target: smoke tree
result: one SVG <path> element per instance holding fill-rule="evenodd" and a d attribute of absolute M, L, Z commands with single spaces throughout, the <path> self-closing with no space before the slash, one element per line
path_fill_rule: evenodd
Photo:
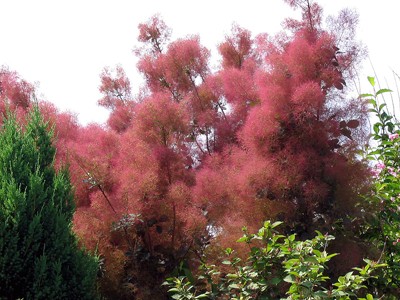
<path fill-rule="evenodd" d="M 342 44 L 335 32 L 322 29 L 322 10 L 317 4 L 307 1 L 291 3 L 303 10 L 303 20 L 288 20 L 284 23 L 290 31 L 287 35 L 279 35 L 275 37 L 257 36 L 251 48 L 242 41 L 249 37 L 244 30 L 234 29 L 233 33 L 237 37 L 229 37 L 220 47 L 224 68 L 217 74 L 223 83 L 222 96 L 233 108 L 227 119 L 234 130 L 232 142 L 203 163 L 197 174 L 195 197 L 210 217 L 210 221 L 227 231 L 228 227 L 238 229 L 242 225 L 253 225 L 255 229 L 263 218 L 285 220 L 298 233 L 308 237 L 316 228 L 330 230 L 333 223 L 341 219 L 346 219 L 348 213 L 355 213 L 354 207 L 366 176 L 366 169 L 355 157 L 355 151 L 365 138 L 364 126 L 366 116 L 363 102 L 357 99 L 345 100 L 345 85 L 352 75 L 350 71 L 359 58 L 360 50 L 354 43 L 347 52 L 348 45 Z M 352 32 L 356 20 L 348 20 Z"/>

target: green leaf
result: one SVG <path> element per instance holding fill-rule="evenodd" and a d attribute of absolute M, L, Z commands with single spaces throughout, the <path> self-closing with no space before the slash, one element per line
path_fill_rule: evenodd
<path fill-rule="evenodd" d="M 273 228 L 274 228 L 284 223 L 280 221 L 277 221 L 275 222 L 270 226 Z"/>
<path fill-rule="evenodd" d="M 309 281 L 304 281 L 306 282 L 303 282 L 302 281 L 301 286 L 307 287 L 305 288 L 312 289 L 310 288 L 314 285 Z"/>
<path fill-rule="evenodd" d="M 367 294 L 366 296 L 366 300 L 373 300 L 373 296 L 371 294 Z"/>
<path fill-rule="evenodd" d="M 317 291 L 313 293 L 315 295 L 313 296 L 320 297 L 322 299 L 328 299 L 327 296 L 327 291 Z"/>
<path fill-rule="evenodd" d="M 229 287 L 231 289 L 240 289 L 240 286 L 238 284 L 232 283 L 234 284 L 230 284 Z"/>
<path fill-rule="evenodd" d="M 373 129 L 376 134 L 379 134 L 380 123 L 376 123 L 375 125 L 374 123 Z"/>
<path fill-rule="evenodd" d="M 377 155 L 381 153 L 381 150 L 377 150 L 370 152 L 369 155 Z"/>
<path fill-rule="evenodd" d="M 282 281 L 281 278 L 277 277 L 275 277 L 271 279 L 270 282 L 272 285 L 277 285 Z"/>
<path fill-rule="evenodd" d="M 227 248 L 226 247 L 225 252 L 227 255 L 231 255 L 233 253 L 233 249 L 231 248 Z"/>
<path fill-rule="evenodd" d="M 204 294 L 203 294 L 196 296 L 196 299 L 199 299 L 208 298 L 208 294 L 206 293 Z"/>
<path fill-rule="evenodd" d="M 292 235 L 288 236 L 288 239 L 291 243 L 292 242 L 295 240 L 296 236 L 295 234 L 290 234 Z"/>
<path fill-rule="evenodd" d="M 245 242 L 249 239 L 245 236 L 244 236 L 240 238 L 235 242 L 240 242 L 238 243 L 242 242 Z"/>
<path fill-rule="evenodd" d="M 393 92 L 392 90 L 388 89 L 381 89 L 376 93 L 376 97 L 377 96 L 384 93 Z"/>
<path fill-rule="evenodd" d="M 353 272 L 349 272 L 345 274 L 345 278 L 348 280 L 350 280 L 352 278 L 353 274 Z"/>
<path fill-rule="evenodd" d="M 318 264 L 318 260 L 314 257 L 312 256 L 308 256 L 310 257 L 305 257 L 304 261 L 312 263 Z"/>
<path fill-rule="evenodd" d="M 291 283 L 295 283 L 296 281 L 296 277 L 292 275 L 287 275 L 284 279 L 285 282 Z"/>
<path fill-rule="evenodd" d="M 370 81 L 371 86 L 374 87 L 375 85 L 375 78 L 373 77 L 368 76 L 368 78 L 367 76 L 369 83 Z"/>
<path fill-rule="evenodd" d="M 318 249 L 313 249 L 312 251 L 317 257 L 321 257 L 322 255 L 321 251 L 317 250 Z"/>
<path fill-rule="evenodd" d="M 325 257 L 329 260 L 334 257 L 340 254 L 336 253 L 332 253 L 334 254 L 330 254 Z"/>
<path fill-rule="evenodd" d="M 359 97 L 363 98 L 370 97 L 374 97 L 374 95 L 373 94 L 365 93 L 364 94 L 360 94 Z"/>
<path fill-rule="evenodd" d="M 394 127 L 395 125 L 391 122 L 387 122 L 386 124 L 389 129 L 390 132 L 394 131 Z"/>

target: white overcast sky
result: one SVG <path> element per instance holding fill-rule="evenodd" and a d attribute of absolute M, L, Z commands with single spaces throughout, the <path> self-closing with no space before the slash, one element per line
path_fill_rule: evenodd
<path fill-rule="evenodd" d="M 131 50 L 137 45 L 138 24 L 145 21 L 158 12 L 173 31 L 173 39 L 192 34 L 199 34 L 203 45 L 210 49 L 214 59 L 217 55 L 216 47 L 230 30 L 233 21 L 249 30 L 255 35 L 262 32 L 275 33 L 281 29 L 281 23 L 287 16 L 299 16 L 281 0 L 204 0 L 200 1 L 168 0 L 149 0 L 139 1 L 127 0 L 99 1 L 79 0 L 0 0 L 0 65 L 6 65 L 29 81 L 38 83 L 40 97 L 52 102 L 61 110 L 67 110 L 77 114 L 81 123 L 102 122 L 106 120 L 108 112 L 104 109 L 97 106 L 97 101 L 100 97 L 98 90 L 100 73 L 105 66 L 122 65 L 130 78 L 134 94 L 138 89 L 142 79 L 136 72 L 136 59 Z M 359 0 L 320 0 L 325 16 L 336 13 L 343 7 L 355 8 L 360 14 L 358 37 L 368 47 L 370 58 L 382 82 L 386 77 L 394 90 L 391 68 L 400 74 L 400 65 L 398 40 L 400 2 L 396 0 L 365 1 Z M 364 78 L 368 75 L 373 75 L 368 59 L 360 76 Z"/>

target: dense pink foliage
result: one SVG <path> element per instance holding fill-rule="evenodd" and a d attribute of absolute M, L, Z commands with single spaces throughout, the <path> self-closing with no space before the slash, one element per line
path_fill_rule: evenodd
<path fill-rule="evenodd" d="M 225 41 L 218 46 L 218 47 L 223 59 L 222 64 L 222 68 L 231 68 L 229 67 L 238 68 L 242 68 L 243 64 L 247 58 L 251 53 L 252 44 L 251 35 L 250 31 L 244 29 L 236 25 L 232 29 L 232 36 L 227 36 Z"/>
<path fill-rule="evenodd" d="M 109 118 L 107 122 L 110 128 L 118 132 L 123 132 L 129 125 L 133 116 L 133 108 L 134 104 L 132 95 L 131 94 L 131 89 L 130 82 L 121 66 L 118 66 L 115 70 L 115 76 L 110 68 L 105 68 L 100 76 L 101 79 L 100 92 L 105 96 L 97 102 L 102 106 L 111 110 Z"/>
<path fill-rule="evenodd" d="M 0 114 L 2 115 L 6 114 L 8 110 L 15 111 L 18 119 L 22 120 L 27 110 L 31 105 L 31 101 L 34 100 L 34 89 L 33 85 L 22 79 L 19 76 L 16 72 L 8 70 L 9 69 L 5 67 L 1 67 L 0 72 Z"/>
<path fill-rule="evenodd" d="M 354 209 L 354 202 L 364 182 L 364 167 L 355 158 L 354 151 L 363 140 L 365 116 L 364 105 L 356 99 L 345 100 L 346 83 L 362 51 L 355 42 L 339 40 L 344 34 L 353 40 L 356 17 L 346 10 L 339 15 L 340 22 L 347 21 L 348 29 L 338 28 L 334 19 L 330 18 L 331 30 L 322 29 L 322 10 L 317 4 L 306 1 L 289 1 L 292 6 L 300 8 L 303 12 L 301 20 L 286 20 L 285 25 L 289 31 L 273 37 L 263 34 L 253 39 L 250 32 L 236 25 L 218 48 L 222 57 L 221 69 L 211 73 L 209 66 L 210 51 L 201 46 L 199 37 L 191 36 L 168 43 L 171 30 L 156 16 L 147 23 L 139 25 L 139 39 L 144 45 L 135 52 L 139 57 L 138 68 L 146 79 L 145 93 L 135 102 L 130 90 L 129 82 L 122 69 L 117 68 L 114 76 L 106 69 L 102 75 L 101 90 L 105 96 L 98 102 L 112 110 L 108 124 L 114 133 L 97 127 L 82 129 L 78 140 L 85 140 L 84 145 L 75 146 L 74 154 L 79 163 L 71 163 L 74 178 L 82 181 L 77 183 L 77 196 L 83 208 L 77 212 L 76 229 L 83 236 L 87 235 L 88 222 L 104 237 L 105 223 L 117 222 L 130 214 L 140 215 L 132 226 L 134 244 L 155 257 L 169 257 L 171 267 L 191 250 L 194 254 L 204 248 L 204 243 L 211 238 L 213 245 L 222 245 L 244 225 L 256 228 L 265 218 L 284 220 L 300 234 L 308 234 L 317 228 L 328 228 L 334 217 L 345 216 L 348 210 Z M 130 247 L 129 242 L 114 235 L 109 236 L 109 241 L 118 247 Z M 84 188 L 84 179 L 89 173 L 95 183 Z M 97 233 L 90 238 L 99 240 Z"/>

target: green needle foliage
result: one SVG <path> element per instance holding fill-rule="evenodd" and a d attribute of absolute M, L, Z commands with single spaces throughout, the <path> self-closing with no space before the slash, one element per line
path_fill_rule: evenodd
<path fill-rule="evenodd" d="M 54 168 L 55 149 L 52 145 L 52 132 L 48 132 L 48 125 L 43 119 L 37 107 L 34 107 L 29 115 L 25 126 L 21 126 L 16 120 L 16 116 L 10 113 L 4 118 L 0 133 L 0 299 L 95 299 L 95 282 L 97 270 L 97 261 L 79 248 L 75 237 L 71 230 L 71 223 L 74 210 L 73 194 L 68 173 L 66 169 L 56 172 Z"/>

